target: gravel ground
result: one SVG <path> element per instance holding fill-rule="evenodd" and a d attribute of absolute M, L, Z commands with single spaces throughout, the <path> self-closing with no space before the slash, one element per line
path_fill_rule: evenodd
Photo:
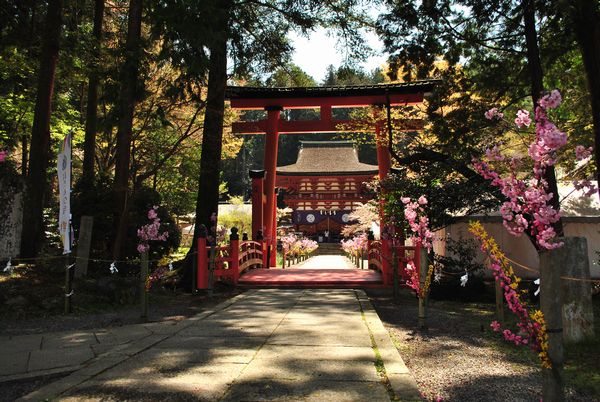
<path fill-rule="evenodd" d="M 52 315 L 32 317 L 26 319 L 9 317 L 4 317 L 0 322 L 0 335 L 19 335 L 62 331 L 117 327 L 125 325 L 141 323 L 139 306 L 114 307 L 111 311 L 88 313 L 78 310 L 76 305 L 76 312 L 70 315 Z M 148 315 L 150 322 L 168 320 L 182 320 L 210 308 L 235 295 L 242 292 L 231 288 L 225 288 L 210 297 L 179 292 L 162 292 L 150 294 Z"/>
<path fill-rule="evenodd" d="M 69 374 L 70 373 L 64 373 L 56 375 L 39 377 L 34 379 L 29 379 L 4 383 L 0 383 L 0 402 L 10 402 L 28 394 L 45 385 L 55 381 Z"/>
<path fill-rule="evenodd" d="M 427 331 L 417 331 L 417 302 L 412 292 L 404 291 L 398 303 L 393 303 L 388 292 L 373 290 L 368 292 L 376 310 L 392 336 L 405 362 L 415 377 L 424 399 L 450 401 L 541 401 L 541 372 L 537 358 L 529 349 L 511 346 L 505 343 L 488 327 L 493 318 L 493 305 L 481 305 L 431 301 L 429 306 Z M 596 401 L 600 399 L 580 394 L 567 387 L 567 401 Z"/>

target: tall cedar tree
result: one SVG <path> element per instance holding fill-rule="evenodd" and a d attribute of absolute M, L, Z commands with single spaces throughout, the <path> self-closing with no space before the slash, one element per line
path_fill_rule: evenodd
<path fill-rule="evenodd" d="M 114 182 L 115 204 L 113 220 L 114 235 L 113 258 L 120 259 L 122 255 L 127 226 L 129 176 L 133 119 L 136 100 L 136 92 L 140 60 L 142 48 L 141 43 L 141 31 L 143 4 L 143 0 L 130 0 L 128 14 L 128 29 L 125 47 L 126 53 L 121 75 L 121 85 L 118 111 L 119 115 L 115 161 L 115 175 Z"/>
<path fill-rule="evenodd" d="M 566 2 L 573 27 L 575 31 L 581 52 L 586 72 L 588 86 L 591 97 L 591 105 L 594 129 L 596 172 L 598 183 L 600 183 L 600 3 L 596 0 L 575 0 Z"/>
<path fill-rule="evenodd" d="M 49 0 L 48 2 L 42 48 L 40 58 L 37 93 L 31 139 L 30 158 L 26 186 L 23 221 L 23 227 L 28 229 L 22 231 L 21 246 L 21 257 L 26 258 L 35 257 L 39 251 L 44 232 L 43 221 L 43 210 L 48 186 L 47 179 L 47 172 L 50 150 L 50 121 L 54 88 L 56 66 L 58 61 L 62 19 L 63 0 Z"/>
<path fill-rule="evenodd" d="M 227 83 L 227 46 L 229 26 L 229 15 L 231 11 L 232 1 L 220 1 L 220 6 L 216 8 L 213 16 L 216 26 L 209 47 L 210 51 L 209 74 L 206 105 L 203 132 L 201 158 L 201 166 L 198 187 L 198 200 L 196 204 L 196 222 L 194 238 L 198 238 L 200 234 L 200 223 L 204 224 L 208 229 L 217 224 L 211 221 L 211 216 L 217 213 L 220 177 L 220 163 L 222 148 L 225 91 Z"/>
<path fill-rule="evenodd" d="M 105 5 L 103 0 L 95 0 L 94 5 L 93 30 L 93 35 L 94 39 L 90 56 L 90 61 L 88 81 L 88 88 L 85 127 L 84 152 L 82 176 L 83 191 L 90 192 L 94 181 L 94 166 L 96 145 L 98 93 L 99 79 L 100 47 L 101 49 L 103 27 L 104 11 Z"/>

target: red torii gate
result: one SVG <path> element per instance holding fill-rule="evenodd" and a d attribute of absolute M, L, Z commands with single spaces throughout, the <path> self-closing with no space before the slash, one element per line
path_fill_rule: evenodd
<path fill-rule="evenodd" d="M 264 162 L 264 171 L 251 172 L 252 182 L 252 235 L 255 240 L 258 232 L 262 231 L 267 248 L 270 253 L 269 266 L 276 266 L 276 199 L 275 188 L 279 134 L 321 133 L 336 132 L 357 132 L 355 128 L 349 128 L 351 121 L 333 119 L 332 108 L 347 108 L 377 106 L 407 106 L 422 103 L 424 96 L 432 90 L 438 80 L 425 80 L 412 82 L 358 86 L 270 88 L 227 86 L 226 98 L 230 100 L 231 108 L 245 110 L 267 110 L 267 119 L 253 122 L 234 122 L 232 128 L 234 134 L 266 134 Z M 380 179 L 386 178 L 391 168 L 390 152 L 386 144 L 382 121 L 375 123 L 374 130 L 377 136 L 377 155 Z M 280 111 L 287 109 L 320 109 L 320 120 L 304 120 L 290 121 L 280 120 Z M 422 127 L 422 121 L 405 121 L 403 126 L 406 131 L 413 131 Z"/>

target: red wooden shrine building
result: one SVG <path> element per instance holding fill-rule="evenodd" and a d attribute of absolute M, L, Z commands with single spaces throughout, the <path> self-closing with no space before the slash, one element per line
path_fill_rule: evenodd
<path fill-rule="evenodd" d="M 278 136 L 282 134 L 317 133 L 330 133 L 344 131 L 355 131 L 350 121 L 337 120 L 333 118 L 332 109 L 337 108 L 374 107 L 389 110 L 393 106 L 404 106 L 420 104 L 423 100 L 426 93 L 430 92 L 435 84 L 434 80 L 364 86 L 325 87 L 280 88 L 244 87 L 228 86 L 226 93 L 233 109 L 250 110 L 267 110 L 266 120 L 251 122 L 233 122 L 233 134 L 266 134 L 264 165 L 264 171 L 251 172 L 252 182 L 252 231 L 253 239 L 260 230 L 263 235 L 269 257 L 266 266 L 275 266 L 276 258 L 276 189 L 278 171 L 277 162 Z M 384 178 L 390 171 L 391 165 L 386 129 L 389 125 L 389 115 L 381 111 L 372 127 L 366 130 L 374 132 L 377 137 L 377 153 L 378 165 L 377 172 L 380 178 Z M 280 112 L 286 109 L 319 109 L 320 120 L 280 120 Z M 419 128 L 419 121 L 405 121 L 401 127 L 396 121 L 393 128 L 413 131 Z M 292 175 L 285 176 L 285 168 L 281 166 L 281 184 Z M 310 198 L 311 190 L 302 191 Z M 382 253 L 386 253 L 386 247 L 382 247 Z M 315 204 L 313 199 L 309 209 Z"/>
<path fill-rule="evenodd" d="M 294 229 L 307 235 L 323 234 L 327 230 L 331 236 L 338 235 L 344 226 L 350 222 L 349 215 L 356 207 L 370 199 L 366 186 L 378 172 L 378 166 L 359 162 L 357 150 L 353 141 L 302 141 L 296 164 L 277 167 L 276 187 L 284 191 L 283 202 L 292 209 L 292 222 Z"/>

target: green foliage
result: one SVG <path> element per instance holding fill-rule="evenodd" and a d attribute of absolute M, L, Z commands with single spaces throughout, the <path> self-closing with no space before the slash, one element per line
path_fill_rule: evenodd
<path fill-rule="evenodd" d="M 369 85 L 381 83 L 386 81 L 381 68 L 377 68 L 368 73 L 359 67 L 348 65 L 342 65 L 336 69 L 332 64 L 327 67 L 326 75 L 323 81 L 323 86 L 341 86 L 364 85 Z"/>
<path fill-rule="evenodd" d="M 466 240 L 460 239 L 459 240 L 447 239 L 446 244 L 447 255 L 443 256 L 435 255 L 435 264 L 442 269 L 443 275 L 439 282 L 432 281 L 430 294 L 432 298 L 437 299 L 469 301 L 486 301 L 491 299 L 483 279 L 483 272 L 485 268 L 483 264 L 479 263 L 476 259 L 478 248 L 474 240 L 470 239 Z M 466 286 L 461 286 L 460 277 L 466 273 L 467 271 L 469 276 Z"/>
<path fill-rule="evenodd" d="M 397 154 L 396 162 L 400 164 L 406 177 L 419 176 L 441 188 L 448 186 L 448 192 L 443 191 L 435 195 L 443 197 L 445 193 L 451 195 L 449 210 L 456 210 L 460 203 L 473 209 L 487 199 L 501 196 L 477 181 L 470 168 L 471 158 L 480 156 L 484 148 L 499 143 L 516 154 L 527 155 L 526 146 L 533 136 L 533 131 L 521 137 L 510 135 L 499 136 L 490 130 L 490 124 L 482 117 L 485 110 L 493 106 L 500 106 L 509 122 L 520 107 L 532 111 L 530 78 L 523 24 L 523 8 L 521 2 L 505 1 L 481 2 L 444 0 L 440 2 L 387 2 L 387 10 L 379 15 L 378 28 L 387 50 L 391 54 L 389 75 L 393 78 L 409 79 L 437 77 L 444 79 L 436 87 L 427 104 L 426 116 L 431 125 L 425 128 L 424 135 L 404 136 L 395 133 L 394 147 Z M 586 86 L 580 52 L 575 45 L 573 34 L 557 2 L 535 2 L 539 45 L 546 89 L 559 88 L 566 99 L 556 116 L 559 127 L 570 135 L 568 155 L 574 155 L 574 145 L 590 146 L 593 141 L 589 96 Z M 574 171 L 574 156 L 559 161 L 559 180 L 587 177 L 593 172 L 592 164 Z M 445 208 L 441 203 L 432 209 Z M 455 194 L 459 196 L 458 202 L 453 202 Z M 467 194 L 460 194 L 460 186 Z"/>
<path fill-rule="evenodd" d="M 474 274 L 479 274 L 485 269 L 484 265 L 476 260 L 478 249 L 477 243 L 472 239 L 463 239 L 455 240 L 448 238 L 446 241 L 446 250 L 448 254 L 445 256 L 435 255 L 435 262 L 441 265 L 443 271 L 453 274 L 463 273 L 467 271 Z"/>
<path fill-rule="evenodd" d="M 219 214 L 218 219 L 218 224 L 223 227 L 229 229 L 236 227 L 240 234 L 245 233 L 251 234 L 252 222 L 252 216 L 248 208 L 244 208 L 243 198 L 240 196 L 230 198 L 227 212 Z"/>

